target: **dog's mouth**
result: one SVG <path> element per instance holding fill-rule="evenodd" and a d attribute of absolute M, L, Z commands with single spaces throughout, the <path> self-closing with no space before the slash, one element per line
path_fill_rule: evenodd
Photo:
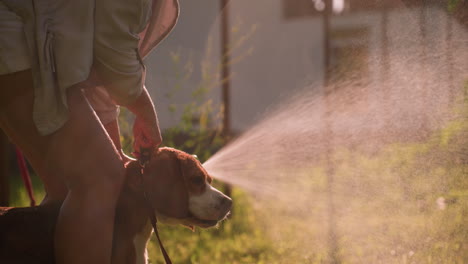
<path fill-rule="evenodd" d="M 227 218 L 230 212 L 228 212 L 222 219 L 214 220 L 200 219 L 190 214 L 188 217 L 184 218 L 174 218 L 168 217 L 163 214 L 157 212 L 158 220 L 165 224 L 180 224 L 194 231 L 195 227 L 204 228 L 211 228 L 216 226 L 222 221 Z"/>
<path fill-rule="evenodd" d="M 194 225 L 203 228 L 208 228 L 213 227 L 217 225 L 219 221 L 217 220 L 207 220 L 201 219 L 193 218 L 189 221 Z"/>
<path fill-rule="evenodd" d="M 202 228 L 209 228 L 217 226 L 219 222 L 224 221 L 222 220 L 226 219 L 230 212 L 228 212 L 223 218 L 216 220 L 199 219 L 192 215 L 185 219 L 184 220 L 182 224 L 185 226 L 186 226 L 193 230 L 195 226 Z"/>

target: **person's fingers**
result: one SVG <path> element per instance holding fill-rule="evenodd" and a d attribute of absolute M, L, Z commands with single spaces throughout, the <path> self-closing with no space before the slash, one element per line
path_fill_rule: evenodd
<path fill-rule="evenodd" d="M 141 148 L 147 148 L 156 147 L 161 144 L 161 138 L 159 130 L 157 124 L 149 124 L 145 122 L 140 118 L 136 118 L 133 129 L 134 137 L 134 149 L 137 153 Z"/>
<path fill-rule="evenodd" d="M 148 127 L 141 119 L 137 118 L 135 121 L 134 129 L 134 133 L 135 139 L 139 143 L 145 147 L 147 147 L 152 144 L 152 139 L 154 138 L 150 135 L 153 134 L 149 131 Z"/>
<path fill-rule="evenodd" d="M 121 148 L 119 151 L 119 153 L 120 155 L 124 164 L 126 165 L 129 162 L 134 160 L 136 159 L 132 158 L 125 153 Z"/>

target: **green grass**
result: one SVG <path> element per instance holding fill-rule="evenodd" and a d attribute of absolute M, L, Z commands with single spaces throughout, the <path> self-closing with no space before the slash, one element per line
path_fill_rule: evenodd
<path fill-rule="evenodd" d="M 194 232 L 179 226 L 172 226 L 162 225 L 159 227 L 164 244 L 174 263 L 202 263 L 206 264 L 213 263 L 272 263 L 275 254 L 275 250 L 272 243 L 265 237 L 266 235 L 258 225 L 254 209 L 250 206 L 249 197 L 237 189 L 234 189 L 233 193 L 234 207 L 232 217 L 221 223 L 218 228 L 204 229 L 197 228 Z M 164 263 L 161 253 L 154 237 L 152 237 L 149 249 L 149 256 L 153 263 Z"/>
<path fill-rule="evenodd" d="M 10 195 L 9 193 L 10 206 L 15 207 L 22 207 L 30 205 L 30 200 L 26 191 L 20 175 L 19 173 L 15 173 L 10 176 L 9 182 L 10 184 Z M 32 174 L 30 169 L 31 176 L 31 180 L 33 187 L 34 197 L 38 205 L 44 197 L 45 193 L 41 180 L 33 172 Z"/>

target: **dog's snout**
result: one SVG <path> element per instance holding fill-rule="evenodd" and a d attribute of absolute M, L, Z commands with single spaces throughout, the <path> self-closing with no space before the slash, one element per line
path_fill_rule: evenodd
<path fill-rule="evenodd" d="M 200 219 L 221 221 L 226 218 L 230 211 L 232 206 L 232 199 L 227 196 L 215 188 L 208 184 L 206 191 L 202 194 L 197 196 L 191 196 L 189 200 L 189 204 L 190 212 L 195 216 Z"/>
<path fill-rule="evenodd" d="M 221 197 L 221 201 L 220 204 L 222 209 L 227 212 L 231 210 L 232 204 L 232 199 L 227 196 L 223 196 L 225 197 Z"/>

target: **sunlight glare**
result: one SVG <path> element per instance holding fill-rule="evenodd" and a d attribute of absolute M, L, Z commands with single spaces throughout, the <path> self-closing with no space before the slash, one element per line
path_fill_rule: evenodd
<path fill-rule="evenodd" d="M 344 11 L 345 5 L 344 0 L 333 0 L 333 12 L 337 14 L 338 14 Z"/>

